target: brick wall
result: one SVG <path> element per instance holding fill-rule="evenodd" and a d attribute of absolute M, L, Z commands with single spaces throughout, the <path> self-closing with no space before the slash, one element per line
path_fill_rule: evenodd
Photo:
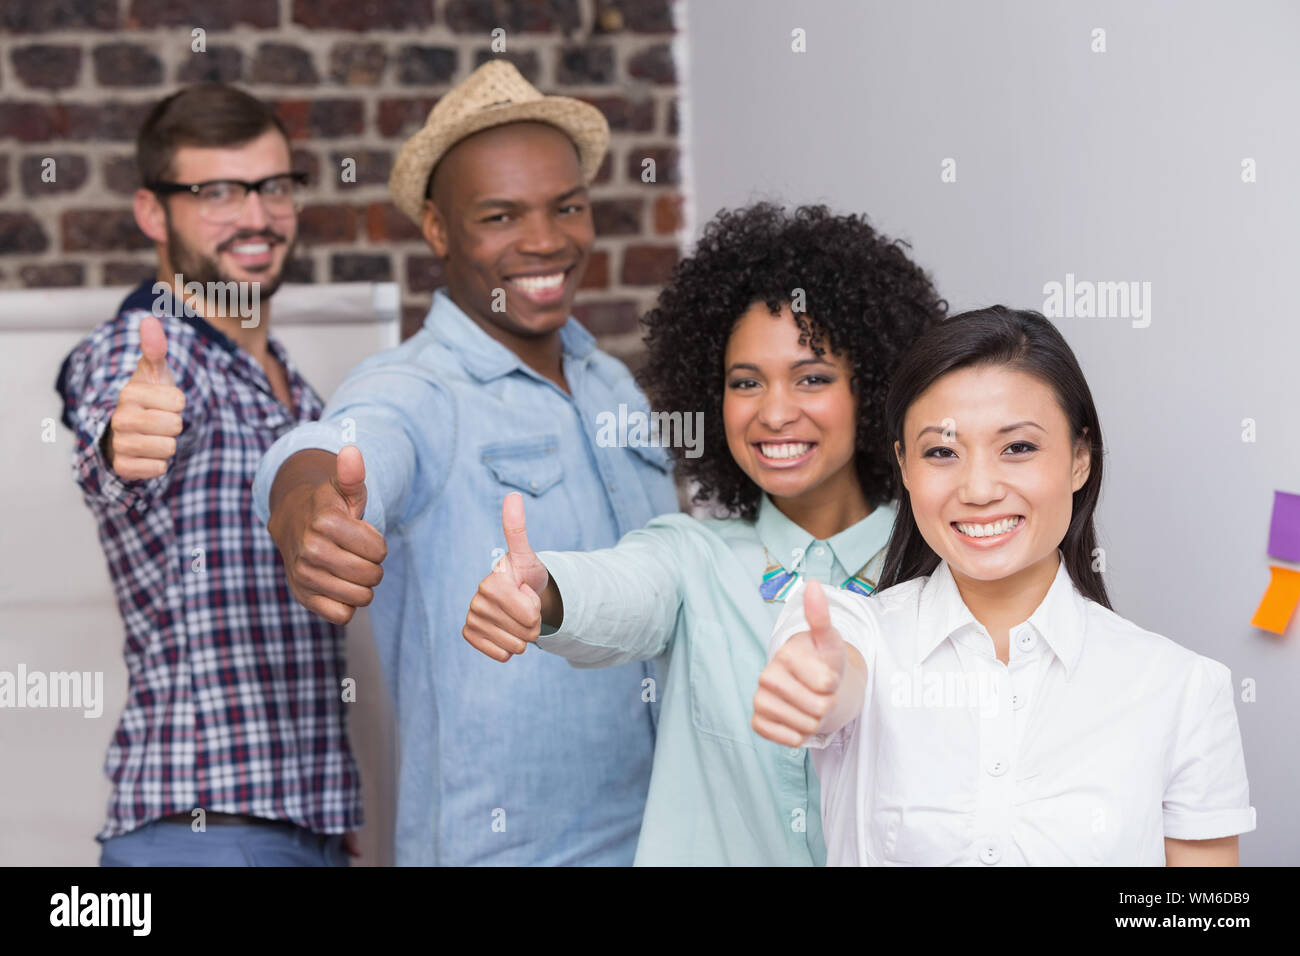
<path fill-rule="evenodd" d="M 438 264 L 410 222 L 389 202 L 386 183 L 398 147 L 420 126 L 438 97 L 490 55 L 505 55 L 541 90 L 581 98 L 602 109 L 612 127 L 612 146 L 592 193 L 598 238 L 577 307 L 578 317 L 617 355 L 636 356 L 638 320 L 679 255 L 675 237 L 681 216 L 676 73 L 670 47 L 674 35 L 670 0 L 0 0 L 0 288 L 114 285 L 136 282 L 154 272 L 152 248 L 133 222 L 130 198 L 136 187 L 133 138 L 152 103 L 184 84 L 206 81 L 232 82 L 275 104 L 292 137 L 296 165 L 312 177 L 290 275 L 293 281 L 394 280 L 404 289 L 404 334 L 417 326 L 441 277 Z M 506 53 L 491 52 L 492 30 L 505 30 Z M 355 159 L 356 182 L 342 182 L 343 160 Z M 643 182 L 643 159 L 654 158 L 656 182 Z M 195 30 L 201 28 L 204 51 L 194 52 Z"/>

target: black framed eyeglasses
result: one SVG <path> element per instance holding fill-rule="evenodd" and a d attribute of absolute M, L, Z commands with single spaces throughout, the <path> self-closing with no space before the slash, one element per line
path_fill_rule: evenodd
<path fill-rule="evenodd" d="M 292 215 L 301 208 L 302 192 L 308 181 L 306 172 L 293 171 L 266 177 L 255 182 L 227 179 L 213 180 L 188 184 L 157 180 L 146 187 L 160 197 L 178 194 L 188 194 L 197 198 L 199 214 L 205 219 L 215 223 L 228 223 L 239 219 L 249 192 L 258 192 L 269 217 L 286 217 Z"/>

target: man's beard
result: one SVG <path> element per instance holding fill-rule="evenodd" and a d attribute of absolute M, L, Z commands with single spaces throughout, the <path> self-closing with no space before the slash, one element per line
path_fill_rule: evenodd
<path fill-rule="evenodd" d="M 221 271 L 217 260 L 196 251 L 187 245 L 173 227 L 170 216 L 166 217 L 168 253 L 174 272 L 182 276 L 184 283 L 197 282 L 205 287 L 214 282 L 228 283 L 236 281 Z M 279 271 L 256 278 L 259 297 L 265 299 L 273 295 L 283 281 L 283 274 L 293 252 L 296 239 L 287 244 L 283 261 Z M 264 239 L 271 243 L 285 243 L 285 237 L 269 228 L 257 232 L 243 231 L 237 233 L 217 248 L 221 251 L 236 243 L 256 239 Z"/>

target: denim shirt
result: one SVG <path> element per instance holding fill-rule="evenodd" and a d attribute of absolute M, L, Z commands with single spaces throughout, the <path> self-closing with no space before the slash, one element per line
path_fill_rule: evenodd
<path fill-rule="evenodd" d="M 523 493 L 529 540 L 535 549 L 590 550 L 612 546 L 622 535 L 677 507 L 668 454 L 662 447 L 604 447 L 596 442 L 600 414 L 648 407 L 624 364 L 596 349 L 594 339 L 571 317 L 561 329 L 564 373 L 571 395 L 536 373 L 480 328 L 439 289 L 421 330 L 398 347 L 373 355 L 352 371 L 327 404 L 320 421 L 298 427 L 277 441 L 260 464 L 254 488 L 254 510 L 266 522 L 270 487 L 284 460 L 302 450 L 358 445 L 365 461 L 367 501 L 364 518 L 385 535 L 389 551 L 371 609 L 377 651 L 397 714 L 400 761 L 396 832 L 397 865 L 570 864 L 626 865 L 632 862 L 647 794 L 657 719 L 642 682 L 655 675 L 653 662 L 636 662 L 599 671 L 581 670 L 535 648 L 503 665 L 476 651 L 461 635 L 471 597 L 505 547 L 500 512 L 506 494 Z"/>

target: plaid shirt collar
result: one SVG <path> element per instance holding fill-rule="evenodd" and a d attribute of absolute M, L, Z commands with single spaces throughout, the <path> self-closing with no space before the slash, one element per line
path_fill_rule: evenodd
<path fill-rule="evenodd" d="M 234 373 L 242 376 L 267 394 L 276 397 L 265 371 L 253 357 L 226 334 L 202 316 L 188 309 L 176 307 L 179 297 L 161 293 L 158 288 L 167 284 L 156 280 L 145 280 L 125 298 L 119 312 L 142 311 L 157 315 L 162 311 L 191 327 L 201 343 L 219 349 L 214 358 Z M 271 335 L 268 328 L 267 345 L 271 355 L 284 367 L 289 384 L 294 408 L 300 413 L 290 421 L 314 420 L 315 415 L 303 416 L 300 411 L 315 398 L 306 392 L 309 387 L 280 342 Z M 275 420 L 268 420 L 267 425 L 280 424 Z"/>

